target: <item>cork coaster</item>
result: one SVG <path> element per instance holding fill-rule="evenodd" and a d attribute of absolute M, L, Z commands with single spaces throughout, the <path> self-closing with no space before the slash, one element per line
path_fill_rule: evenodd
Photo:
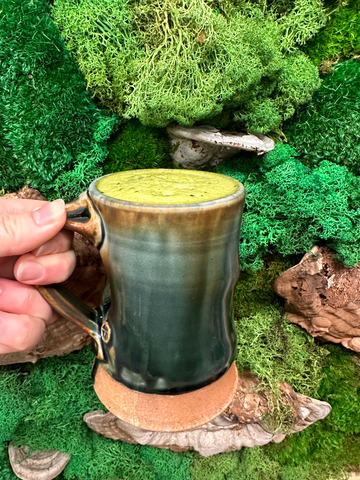
<path fill-rule="evenodd" d="M 147 394 L 132 390 L 112 378 L 100 364 L 97 369 L 94 382 L 94 389 L 100 400 L 109 411 L 119 418 L 131 424 L 144 429 L 163 432 L 168 431 L 174 432 L 191 429 L 207 423 L 222 413 L 232 401 L 236 392 L 238 380 L 238 372 L 234 362 L 229 370 L 218 380 L 202 388 L 189 393 L 174 395 L 165 395 Z"/>

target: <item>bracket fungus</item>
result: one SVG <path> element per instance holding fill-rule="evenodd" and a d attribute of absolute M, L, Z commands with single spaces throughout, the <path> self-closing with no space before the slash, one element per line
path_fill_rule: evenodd
<path fill-rule="evenodd" d="M 129 443 L 145 445 L 168 449 L 176 452 L 191 450 L 196 450 L 203 456 L 210 456 L 218 453 L 234 451 L 246 447 L 262 446 L 270 442 L 280 443 L 286 435 L 283 431 L 269 428 L 263 418 L 271 412 L 272 402 L 265 391 L 259 389 L 260 380 L 253 374 L 247 372 L 239 376 L 238 389 L 230 406 L 220 415 L 213 420 L 199 427 L 178 432 L 162 432 L 146 430 L 128 423 L 118 418 L 110 412 L 95 411 L 84 414 L 84 420 L 91 429 L 108 438 L 119 440 Z M 281 403 L 289 407 L 293 418 L 292 427 L 289 433 L 299 432 L 316 421 L 324 418 L 331 412 L 330 404 L 296 393 L 288 384 L 284 383 L 280 385 L 281 394 Z"/>
<path fill-rule="evenodd" d="M 193 169 L 206 165 L 216 166 L 222 161 L 236 154 L 241 150 L 251 151 L 261 155 L 274 149 L 274 141 L 262 134 L 254 135 L 242 132 L 238 133 L 234 132 L 220 132 L 217 128 L 210 126 L 196 126 L 187 128 L 177 125 L 170 125 L 167 129 L 172 144 L 174 148 L 172 154 L 174 161 L 184 168 Z"/>
<path fill-rule="evenodd" d="M 9 449 L 9 457 L 12 468 L 17 477 L 23 480 L 51 480 L 55 478 L 63 471 L 70 459 L 71 455 L 55 450 L 43 451 L 36 451 L 29 455 L 29 446 L 19 447 L 15 447 L 10 444 Z"/>
<path fill-rule="evenodd" d="M 315 247 L 303 257 L 300 263 L 284 272 L 275 282 L 275 289 L 278 294 L 286 299 L 286 315 L 291 322 L 298 324 L 305 329 L 313 336 L 325 341 L 338 343 L 356 352 L 360 352 L 360 266 L 349 268 L 334 259 L 332 251 L 326 247 Z"/>

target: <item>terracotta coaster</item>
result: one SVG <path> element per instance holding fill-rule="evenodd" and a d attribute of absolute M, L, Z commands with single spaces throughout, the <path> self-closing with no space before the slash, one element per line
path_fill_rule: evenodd
<path fill-rule="evenodd" d="M 234 362 L 229 370 L 218 380 L 207 386 L 192 392 L 178 395 L 165 395 L 147 394 L 132 390 L 115 380 L 99 365 L 95 377 L 94 388 L 100 400 L 110 412 L 119 418 L 131 424 L 144 429 L 164 432 L 169 431 L 173 432 L 191 429 L 207 423 L 222 413 L 232 401 L 236 392 L 238 380 L 238 372 Z"/>

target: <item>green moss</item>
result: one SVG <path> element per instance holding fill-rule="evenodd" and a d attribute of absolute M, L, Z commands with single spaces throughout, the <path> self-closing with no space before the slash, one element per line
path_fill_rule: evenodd
<path fill-rule="evenodd" d="M 116 134 L 109 143 L 109 156 L 104 165 L 104 174 L 127 170 L 149 168 L 174 168 L 172 162 L 170 155 L 171 145 L 166 131 L 142 125 L 139 121 L 134 120 L 129 122 L 120 130 Z"/>
<path fill-rule="evenodd" d="M 231 113 L 229 120 L 250 131 L 266 132 L 279 126 L 283 120 L 291 116 L 296 106 L 309 100 L 319 84 L 318 73 L 307 57 L 295 47 L 316 32 L 323 24 L 325 19 L 321 3 L 317 0 L 297 0 L 288 16 L 277 15 L 246 2 L 191 0 L 185 4 L 182 0 L 162 0 L 156 3 L 149 0 L 131 2 L 114 0 L 57 0 L 53 10 L 54 19 L 86 78 L 89 88 L 102 103 L 127 118 L 137 117 L 144 125 L 163 127 L 175 121 L 183 125 L 191 125 L 197 121 L 207 122 L 220 115 L 224 108 Z"/>
<path fill-rule="evenodd" d="M 280 382 L 288 382 L 297 392 L 307 395 L 315 395 L 319 387 L 322 377 L 322 370 L 327 353 L 326 349 L 320 348 L 308 334 L 294 325 L 287 323 L 284 319 L 283 301 L 275 293 L 273 287 L 274 282 L 282 272 L 289 268 L 297 261 L 294 257 L 282 258 L 278 256 L 273 256 L 266 259 L 264 267 L 258 272 L 249 271 L 241 272 L 239 281 L 235 291 L 234 302 L 234 317 L 238 340 L 238 353 L 236 361 L 239 371 L 249 370 L 260 377 L 262 382 L 259 388 L 267 390 L 268 397 L 273 399 L 273 406 L 276 407 L 272 417 L 267 418 L 268 427 L 275 430 L 280 427 L 286 430 L 288 422 L 292 420 L 292 415 L 279 403 L 280 393 L 279 386 Z"/>
<path fill-rule="evenodd" d="M 314 95 L 308 106 L 299 109 L 295 118 L 284 126 L 284 131 L 291 146 L 295 148 L 301 161 L 310 167 L 317 166 L 323 160 L 346 166 L 353 174 L 360 175 L 360 61 L 350 60 L 339 64 L 334 67 L 334 73 L 326 77 L 321 87 Z"/>
<path fill-rule="evenodd" d="M 10 464 L 7 453 L 7 445 L 0 445 L 0 476 L 1 480 L 18 480 L 19 477 L 18 477 L 14 474 L 10 465 Z"/>
<path fill-rule="evenodd" d="M 360 384 L 359 355 L 335 345 L 326 345 L 327 349 L 330 353 L 327 359 L 327 364 L 323 371 L 324 376 L 318 394 L 321 399 L 329 402 L 332 406 L 332 411 L 327 418 L 313 425 L 302 432 L 286 439 L 281 445 L 269 445 L 264 448 L 266 454 L 283 465 L 290 472 L 295 469 L 302 469 L 305 473 L 307 470 L 306 480 L 316 479 L 343 478 L 348 466 L 358 467 L 360 463 L 358 454 L 360 447 L 360 437 L 359 433 L 360 425 L 359 407 L 360 397 L 358 392 Z"/>
<path fill-rule="evenodd" d="M 194 457 L 195 460 L 191 468 L 191 480 L 225 480 L 229 478 L 228 475 L 232 472 L 238 473 L 240 464 L 238 451 L 229 453 L 207 457 L 202 457 L 196 453 Z"/>
<path fill-rule="evenodd" d="M 358 0 L 351 0 L 336 8 L 332 5 L 330 6 L 332 13 L 326 27 L 319 32 L 314 38 L 309 41 L 304 49 L 305 53 L 312 59 L 315 65 L 319 65 L 322 61 L 332 57 L 348 57 L 360 53 L 360 4 Z"/>
<path fill-rule="evenodd" d="M 265 455 L 259 447 L 255 447 L 250 449 L 244 449 L 241 451 L 218 455 L 211 457 L 204 458 L 197 455 L 195 457 L 195 461 L 191 469 L 192 476 L 192 480 L 279 480 L 279 475 L 280 465 Z"/>
<path fill-rule="evenodd" d="M 107 154 L 106 142 L 118 120 L 95 107 L 87 93 L 83 77 L 71 56 L 64 46 L 59 32 L 50 17 L 50 8 L 47 0 L 3 0 L 1 8 L 0 20 L 0 187 L 8 191 L 16 190 L 26 184 L 38 189 L 50 199 L 60 196 L 70 199 L 85 190 L 91 180 L 102 174 L 102 164 Z"/>
<path fill-rule="evenodd" d="M 221 454 L 214 457 L 204 458 L 195 457 L 191 470 L 194 480 L 214 479 L 219 480 L 336 480 L 348 478 L 347 466 L 351 465 L 356 468 L 360 463 L 359 407 L 360 397 L 358 393 L 360 385 L 359 355 L 338 346 L 326 345 L 326 349 L 330 352 L 326 359 L 326 364 L 323 369 L 323 378 L 317 395 L 323 400 L 328 401 L 332 406 L 332 411 L 327 418 L 314 424 L 303 431 L 287 438 L 279 444 L 269 444 L 261 448 L 247 448 L 232 454 Z"/>
<path fill-rule="evenodd" d="M 3 442 L 11 440 L 17 445 L 29 445 L 32 450 L 42 450 L 57 449 L 72 454 L 71 459 L 63 474 L 63 479 L 90 480 L 114 480 L 120 478 L 127 480 L 190 480 L 189 466 L 192 461 L 192 454 L 177 455 L 171 452 L 146 447 L 130 445 L 107 439 L 89 430 L 82 418 L 87 411 L 104 409 L 93 390 L 91 378 L 91 369 L 93 354 L 88 347 L 80 352 L 59 358 L 52 358 L 41 360 L 35 365 L 24 364 L 17 370 L 10 367 L 1 367 L 0 374 L 0 438 Z M 12 476 L 7 477 L 8 467 L 6 461 L 3 466 L 0 459 L 0 479 L 13 480 Z"/>
<path fill-rule="evenodd" d="M 360 231 L 359 227 L 360 213 L 359 178 L 350 173 L 348 169 L 327 161 L 322 161 L 317 168 L 310 169 L 294 156 L 294 150 L 287 145 L 278 144 L 275 149 L 263 158 L 244 154 L 238 159 L 225 162 L 219 166 L 218 171 L 238 179 L 244 184 L 246 192 L 245 207 L 241 232 L 240 249 L 240 260 L 243 267 L 255 270 L 261 268 L 264 256 L 268 253 L 275 252 L 285 255 L 305 253 L 321 241 L 335 250 L 342 261 L 349 266 L 353 266 L 360 262 Z"/>

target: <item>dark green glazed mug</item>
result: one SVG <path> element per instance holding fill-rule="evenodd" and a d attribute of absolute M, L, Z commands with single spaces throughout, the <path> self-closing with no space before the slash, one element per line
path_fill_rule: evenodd
<path fill-rule="evenodd" d="M 38 287 L 40 292 L 58 312 L 86 330 L 93 337 L 97 355 L 95 370 L 100 363 L 110 376 L 133 390 L 140 392 L 171 395 L 194 391 L 219 379 L 231 366 L 236 354 L 236 335 L 233 323 L 233 294 L 239 273 L 238 250 L 240 226 L 245 194 L 243 186 L 239 183 L 238 191 L 228 196 L 206 202 L 171 205 L 144 204 L 115 199 L 99 192 L 96 179 L 78 199 L 67 205 L 67 228 L 76 231 L 89 238 L 99 249 L 106 272 L 111 294 L 97 310 L 92 309 L 58 285 Z"/>

